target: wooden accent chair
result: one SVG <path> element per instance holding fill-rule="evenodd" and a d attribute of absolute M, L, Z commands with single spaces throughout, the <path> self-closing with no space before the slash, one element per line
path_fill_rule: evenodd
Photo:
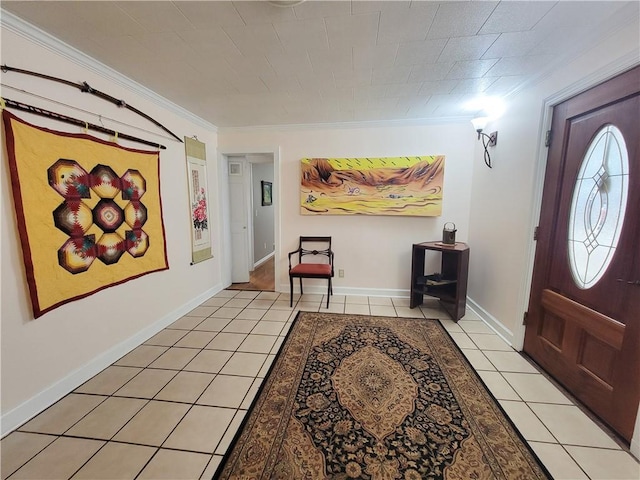
<path fill-rule="evenodd" d="M 297 250 L 288 253 L 289 265 L 290 291 L 290 306 L 293 306 L 293 278 L 299 278 L 300 284 L 300 291 L 303 295 L 302 278 L 323 278 L 328 280 L 327 301 L 327 309 L 329 306 L 329 300 L 332 293 L 332 278 L 334 275 L 334 254 L 331 248 L 331 237 L 321 236 L 301 236 L 299 239 L 299 246 Z M 292 266 L 292 257 L 297 253 L 298 261 L 297 265 Z"/>

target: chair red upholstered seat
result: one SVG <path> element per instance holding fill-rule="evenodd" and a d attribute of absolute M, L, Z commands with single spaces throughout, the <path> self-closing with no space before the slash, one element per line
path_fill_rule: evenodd
<path fill-rule="evenodd" d="M 303 294 L 302 278 L 316 278 L 327 279 L 328 283 L 327 298 L 327 309 L 329 306 L 330 295 L 332 295 L 332 278 L 334 274 L 333 262 L 334 256 L 331 246 L 331 237 L 318 237 L 300 236 L 298 249 L 288 254 L 289 264 L 290 290 L 290 306 L 293 306 L 293 278 L 299 278 L 300 284 L 300 293 Z M 297 253 L 298 265 L 292 265 L 292 259 Z"/>
<path fill-rule="evenodd" d="M 289 272 L 293 274 L 316 276 L 314 275 L 327 276 L 331 276 L 331 265 L 327 264 L 313 264 L 309 263 L 307 264 L 299 264 L 294 267 Z"/>

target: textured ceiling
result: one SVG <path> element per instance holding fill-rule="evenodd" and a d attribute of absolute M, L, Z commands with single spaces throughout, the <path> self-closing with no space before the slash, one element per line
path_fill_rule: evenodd
<path fill-rule="evenodd" d="M 265 1 L 18 1 L 2 1 L 3 8 L 219 127 L 450 118 L 473 115 L 464 106 L 478 95 L 505 97 L 536 80 L 592 44 L 598 38 L 631 21 L 638 22 L 638 2 L 592 1 L 444 1 L 308 1 L 284 8 Z"/>

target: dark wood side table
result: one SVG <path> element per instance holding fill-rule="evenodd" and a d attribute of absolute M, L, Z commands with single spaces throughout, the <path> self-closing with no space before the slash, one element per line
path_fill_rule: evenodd
<path fill-rule="evenodd" d="M 439 299 L 442 306 L 456 322 L 465 315 L 469 257 L 469 246 L 459 241 L 454 245 L 445 245 L 438 241 L 413 244 L 412 255 L 410 309 L 423 304 L 423 298 L 425 294 Z M 441 256 L 441 270 L 439 279 L 430 278 L 429 274 L 425 273 L 425 251 L 439 252 Z"/>

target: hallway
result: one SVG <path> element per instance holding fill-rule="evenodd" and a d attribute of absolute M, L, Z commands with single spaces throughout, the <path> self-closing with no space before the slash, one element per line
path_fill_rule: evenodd
<path fill-rule="evenodd" d="M 439 318 L 490 390 L 555 479 L 638 479 L 639 463 L 519 354 L 512 349 L 470 311 L 458 324 L 451 321 L 435 301 L 426 299 L 422 309 L 410 309 L 406 298 L 351 296 L 333 296 L 328 310 L 322 305 L 322 295 L 296 295 L 293 308 L 289 308 L 289 295 L 272 292 L 224 290 L 166 328 L 2 440 L 2 479 L 67 478 L 210 479 L 249 408 L 298 311 L 324 311 L 370 315 Z"/>

